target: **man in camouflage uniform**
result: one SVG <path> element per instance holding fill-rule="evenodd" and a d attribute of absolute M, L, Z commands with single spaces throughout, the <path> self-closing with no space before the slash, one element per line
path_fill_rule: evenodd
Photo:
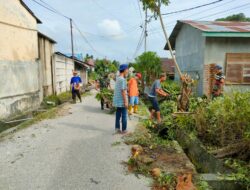
<path fill-rule="evenodd" d="M 223 87 L 225 83 L 225 77 L 222 71 L 222 67 L 218 65 L 215 66 L 215 70 L 214 74 L 215 72 L 214 78 L 215 76 L 214 80 L 212 92 L 212 98 L 214 98 L 218 97 L 223 96 Z"/>
<path fill-rule="evenodd" d="M 99 80 L 99 84 L 100 90 L 101 92 L 104 88 L 108 88 L 110 86 L 110 82 L 107 74 L 106 76 L 105 74 L 104 78 L 100 78 Z M 103 98 L 101 98 L 101 109 L 104 110 L 104 106 L 105 102 Z M 108 105 L 107 106 L 108 108 Z"/>

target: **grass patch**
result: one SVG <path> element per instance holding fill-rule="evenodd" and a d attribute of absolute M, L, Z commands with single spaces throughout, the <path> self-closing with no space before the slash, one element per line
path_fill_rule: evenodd
<path fill-rule="evenodd" d="M 139 106 L 138 113 L 138 114 L 142 116 L 146 116 L 149 115 L 148 107 L 141 101 Z"/>
<path fill-rule="evenodd" d="M 26 121 L 17 126 L 16 127 L 14 131 L 12 132 L 16 132 L 22 129 L 24 129 L 43 120 L 46 119 L 52 119 L 56 117 L 58 108 L 52 108 L 45 112 L 37 114 L 33 119 L 29 120 Z M 9 134 L 4 133 L 0 135 L 0 139 L 1 138 L 5 136 Z"/>
<path fill-rule="evenodd" d="M 111 144 L 112 147 L 116 146 L 121 145 L 121 142 L 119 141 L 117 141 Z"/>

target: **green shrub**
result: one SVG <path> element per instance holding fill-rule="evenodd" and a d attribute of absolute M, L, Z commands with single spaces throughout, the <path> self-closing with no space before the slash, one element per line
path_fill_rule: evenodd
<path fill-rule="evenodd" d="M 195 119 L 197 128 L 199 135 L 203 137 L 202 139 L 211 144 L 215 144 L 221 146 L 223 146 L 229 143 L 237 142 L 239 139 L 243 139 L 245 138 L 249 139 L 250 129 L 250 92 L 243 93 L 235 92 L 227 96 L 226 94 L 224 97 L 217 98 L 209 103 L 207 107 L 199 107 Z"/>

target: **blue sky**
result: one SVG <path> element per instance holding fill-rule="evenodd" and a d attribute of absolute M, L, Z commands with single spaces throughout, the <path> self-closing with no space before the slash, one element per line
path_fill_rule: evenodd
<path fill-rule="evenodd" d="M 137 0 L 42 0 L 50 5 L 65 15 L 73 19 L 95 50 L 89 47 L 75 28 L 74 33 L 75 52 L 84 54 L 88 53 L 93 55 L 97 58 L 102 58 L 115 59 L 123 63 L 132 60 L 144 51 L 143 44 L 139 51 L 135 54 L 136 49 L 142 30 L 141 25 L 144 21 L 144 13 L 141 6 L 141 15 Z M 241 12 L 250 18 L 250 4 L 249 0 L 223 0 L 222 2 L 195 10 L 166 16 L 164 16 L 164 21 L 170 34 L 177 20 L 185 19 L 194 20 L 204 17 L 202 20 L 212 20 Z M 39 26 L 39 30 L 57 41 L 56 50 L 65 53 L 71 53 L 69 22 L 68 20 L 45 9 L 37 4 L 32 0 L 23 0 L 44 23 Z M 159 21 L 152 20 L 148 26 L 148 51 L 155 51 L 162 57 L 167 57 L 168 53 L 163 50 L 165 42 L 161 29 Z M 195 0 L 191 1 L 183 0 L 172 0 L 169 6 L 162 8 L 162 13 L 166 13 L 212 2 L 216 0 Z M 41 0 L 35 0 L 37 1 L 41 3 Z"/>

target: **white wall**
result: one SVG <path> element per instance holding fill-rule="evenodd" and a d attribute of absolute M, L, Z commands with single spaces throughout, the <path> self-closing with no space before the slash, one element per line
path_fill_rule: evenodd
<path fill-rule="evenodd" d="M 39 63 L 36 61 L 38 57 L 38 47 L 37 26 L 36 19 L 21 5 L 19 0 L 0 0 L 0 66 L 0 74 L 1 78 L 0 83 L 0 119 L 12 117 L 25 111 L 35 110 L 39 106 L 40 102 L 39 95 L 39 76 L 38 67 Z"/>
<path fill-rule="evenodd" d="M 74 69 L 74 65 L 73 60 L 60 55 L 55 54 L 54 57 L 55 62 L 54 63 L 54 72 L 55 88 L 56 94 L 59 94 L 63 92 L 70 91 L 70 81 L 72 76 L 72 72 Z"/>

